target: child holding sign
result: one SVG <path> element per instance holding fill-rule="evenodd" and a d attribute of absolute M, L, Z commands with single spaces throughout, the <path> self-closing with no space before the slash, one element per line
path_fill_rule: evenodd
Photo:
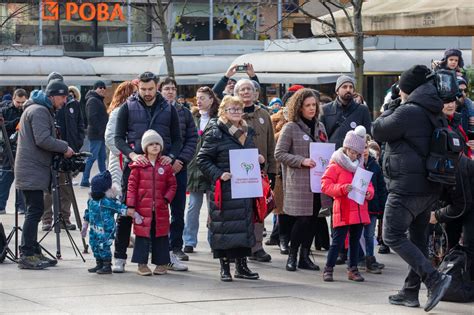
<path fill-rule="evenodd" d="M 374 189 L 371 183 L 367 183 L 368 187 L 364 202 L 361 206 L 353 200 L 349 198 L 349 194 L 353 189 L 352 183 L 355 172 L 359 167 L 364 169 L 364 159 L 362 155 L 364 152 L 366 131 L 363 126 L 358 126 L 353 130 L 349 131 L 346 135 L 343 143 L 343 147 L 334 152 L 331 158 L 330 164 L 322 177 L 322 192 L 334 199 L 332 218 L 333 227 L 332 242 L 328 253 L 327 260 L 323 275 L 324 281 L 333 282 L 333 269 L 335 265 L 338 253 L 343 246 L 348 232 L 350 233 L 350 255 L 348 273 L 348 279 L 360 282 L 365 280 L 360 274 L 357 267 L 359 251 L 359 240 L 363 230 L 363 226 L 370 223 L 367 200 L 373 199 Z"/>

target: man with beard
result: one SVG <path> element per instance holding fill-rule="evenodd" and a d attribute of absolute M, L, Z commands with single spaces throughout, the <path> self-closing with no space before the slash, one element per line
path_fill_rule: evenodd
<path fill-rule="evenodd" d="M 346 75 L 342 75 L 337 80 L 335 89 L 337 97 L 334 101 L 324 105 L 322 108 L 322 112 L 321 121 L 326 128 L 330 143 L 336 143 L 336 150 L 341 147 L 346 133 L 359 125 L 364 126 L 369 134 L 371 129 L 371 120 L 369 110 L 366 105 L 356 103 L 353 99 L 354 91 L 354 79 Z"/>

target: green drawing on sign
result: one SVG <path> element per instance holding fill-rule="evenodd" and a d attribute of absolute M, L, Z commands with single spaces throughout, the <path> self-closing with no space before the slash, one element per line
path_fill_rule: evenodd
<path fill-rule="evenodd" d="M 252 163 L 248 163 L 243 162 L 242 161 L 241 166 L 246 172 L 247 174 L 247 176 L 252 169 L 253 171 L 254 165 Z"/>

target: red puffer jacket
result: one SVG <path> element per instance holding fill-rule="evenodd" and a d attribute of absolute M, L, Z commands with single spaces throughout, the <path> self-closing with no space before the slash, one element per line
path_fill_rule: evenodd
<path fill-rule="evenodd" d="M 362 206 L 347 197 L 346 186 L 352 183 L 353 178 L 353 174 L 334 162 L 331 162 L 322 177 L 321 182 L 321 189 L 323 193 L 334 198 L 332 219 L 334 227 L 344 226 L 356 224 L 370 224 L 370 219 L 368 211 L 368 204 L 367 198 Z M 368 189 L 372 200 L 374 194 L 374 188 L 371 182 Z"/>
<path fill-rule="evenodd" d="M 170 218 L 168 205 L 173 199 L 176 192 L 177 185 L 175 176 L 170 165 L 163 166 L 157 159 L 154 167 L 149 161 L 147 165 L 141 165 L 134 163 L 129 164 L 131 171 L 128 182 L 127 201 L 127 206 L 132 207 L 144 218 L 141 224 L 134 224 L 134 234 L 141 237 L 150 237 L 153 209 L 155 209 L 155 237 L 167 236 L 169 232 Z"/>

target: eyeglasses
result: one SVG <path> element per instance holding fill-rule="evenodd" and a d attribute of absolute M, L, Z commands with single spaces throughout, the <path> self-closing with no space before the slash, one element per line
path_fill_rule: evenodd
<path fill-rule="evenodd" d="M 106 87 L 101 86 L 103 87 L 98 87 L 98 89 L 104 89 L 105 91 Z"/>
<path fill-rule="evenodd" d="M 462 93 L 466 93 L 467 92 L 467 88 L 463 89 L 460 88 L 459 91 Z"/>
<path fill-rule="evenodd" d="M 226 112 L 233 114 L 237 114 L 235 113 L 239 114 L 243 113 L 243 109 L 241 108 L 228 108 L 224 110 L 226 111 L 224 112 Z"/>

